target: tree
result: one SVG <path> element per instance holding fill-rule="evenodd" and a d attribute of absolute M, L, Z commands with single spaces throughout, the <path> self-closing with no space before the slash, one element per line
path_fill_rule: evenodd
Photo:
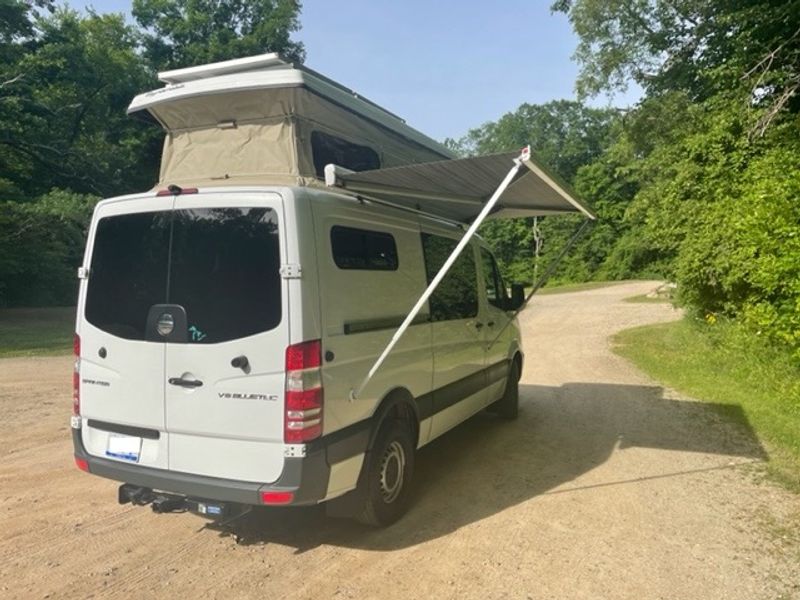
<path fill-rule="evenodd" d="M 540 105 L 523 104 L 515 112 L 504 115 L 498 120 L 469 131 L 467 135 L 456 142 L 450 141 L 451 146 L 466 154 L 486 154 L 519 149 L 529 143 L 537 157 L 568 183 L 574 182 L 581 168 L 598 159 L 615 137 L 620 116 L 617 110 L 589 108 L 575 101 L 559 100 Z M 532 281 L 534 276 L 534 238 L 531 219 L 488 221 L 481 229 L 481 233 L 492 245 L 507 277 L 514 281 Z M 560 217 L 552 219 L 542 219 L 541 226 L 544 240 L 542 260 L 544 266 L 555 256 L 561 244 L 566 243 L 576 225 L 576 220 Z M 569 279 L 589 278 L 597 266 L 588 269 L 581 259 L 573 258 L 583 253 L 577 251 L 559 276 Z"/>
<path fill-rule="evenodd" d="M 582 67 L 576 85 L 580 96 L 593 95 L 603 90 L 625 87 L 630 79 L 642 86 L 650 96 L 669 91 L 683 91 L 694 101 L 701 102 L 716 94 L 733 94 L 765 109 L 764 119 L 759 122 L 757 130 L 761 134 L 780 111 L 798 112 L 800 104 L 800 0 L 735 0 L 710 2 L 706 0 L 556 0 L 550 8 L 567 15 L 579 37 L 579 43 L 575 56 Z"/>
<path fill-rule="evenodd" d="M 5 83 L 0 91 L 0 188 L 7 198 L 31 198 L 55 188 L 66 188 L 81 193 L 111 195 L 150 187 L 156 177 L 161 134 L 158 129 L 129 118 L 126 114 L 127 105 L 135 94 L 155 84 L 136 50 L 136 34 L 121 15 L 92 15 L 82 17 L 74 11 L 59 9 L 51 17 L 34 16 L 24 37 L 12 40 L 15 59 L 0 66 L 0 77 Z"/>
<path fill-rule="evenodd" d="M 69 305 L 75 302 L 77 291 L 76 267 L 81 263 L 83 247 L 91 211 L 99 198 L 74 194 L 62 191 L 53 191 L 32 202 L 0 202 L 0 264 L 0 306 L 22 306 Z"/>
<path fill-rule="evenodd" d="M 150 63 L 157 69 L 171 69 L 277 51 L 290 60 L 302 62 L 305 56 L 303 43 L 290 40 L 290 34 L 300 28 L 298 16 L 301 6 L 296 0 L 134 0 L 132 14 L 144 31 L 143 38 L 145 53 Z"/>

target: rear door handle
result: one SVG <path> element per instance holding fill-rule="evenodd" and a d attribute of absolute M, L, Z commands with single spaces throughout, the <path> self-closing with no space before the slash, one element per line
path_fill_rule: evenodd
<path fill-rule="evenodd" d="M 476 329 L 480 330 L 484 325 L 482 322 L 476 322 L 475 325 Z"/>
<path fill-rule="evenodd" d="M 170 378 L 168 381 L 170 384 L 182 387 L 193 388 L 199 387 L 203 385 L 203 382 L 199 380 L 188 380 L 181 378 Z"/>
<path fill-rule="evenodd" d="M 495 323 L 494 321 L 490 321 L 487 323 L 488 327 L 492 327 L 496 324 Z"/>

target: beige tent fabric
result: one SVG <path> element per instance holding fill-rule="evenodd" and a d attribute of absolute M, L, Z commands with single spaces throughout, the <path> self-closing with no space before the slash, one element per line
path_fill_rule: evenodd
<path fill-rule="evenodd" d="M 248 183 L 290 185 L 303 185 L 316 180 L 311 144 L 311 133 L 317 129 L 357 144 L 369 146 L 379 153 L 382 167 L 405 165 L 447 158 L 367 120 L 301 87 L 282 87 L 211 94 L 176 100 L 153 106 L 150 110 L 167 131 L 162 160 L 159 186 L 174 183 L 192 184 L 208 180 L 239 184 L 247 177 Z"/>
<path fill-rule="evenodd" d="M 250 123 L 227 129 L 213 128 L 187 130 L 168 133 L 162 160 L 161 180 L 166 183 L 200 177 L 214 179 L 222 179 L 243 176 L 298 176 L 296 161 L 291 159 L 295 154 L 294 128 L 289 118 L 281 118 L 277 122 L 265 123 Z"/>

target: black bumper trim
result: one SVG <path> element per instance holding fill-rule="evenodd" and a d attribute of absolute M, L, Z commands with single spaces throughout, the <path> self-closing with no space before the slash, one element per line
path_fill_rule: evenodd
<path fill-rule="evenodd" d="M 288 457 L 284 459 L 284 469 L 278 480 L 269 484 L 256 483 L 191 474 L 125 463 L 91 455 L 85 450 L 79 429 L 72 429 L 75 457 L 86 460 L 91 474 L 160 491 L 173 493 L 195 498 L 255 505 L 261 505 L 261 491 L 290 491 L 294 493 L 293 505 L 316 504 L 326 496 L 330 472 L 324 448 L 311 452 L 305 457 Z"/>

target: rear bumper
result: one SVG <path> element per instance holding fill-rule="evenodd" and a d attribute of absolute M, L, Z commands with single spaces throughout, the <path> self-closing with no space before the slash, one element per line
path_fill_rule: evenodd
<path fill-rule="evenodd" d="M 294 496 L 293 505 L 316 504 L 326 497 L 330 473 L 326 450 L 323 446 L 312 450 L 304 457 L 285 457 L 283 472 L 276 482 L 264 484 L 210 477 L 130 464 L 91 455 L 86 450 L 83 444 L 80 429 L 72 429 L 75 458 L 86 461 L 91 474 L 160 491 L 183 495 L 193 498 L 254 505 L 261 505 L 261 492 L 292 492 Z"/>

